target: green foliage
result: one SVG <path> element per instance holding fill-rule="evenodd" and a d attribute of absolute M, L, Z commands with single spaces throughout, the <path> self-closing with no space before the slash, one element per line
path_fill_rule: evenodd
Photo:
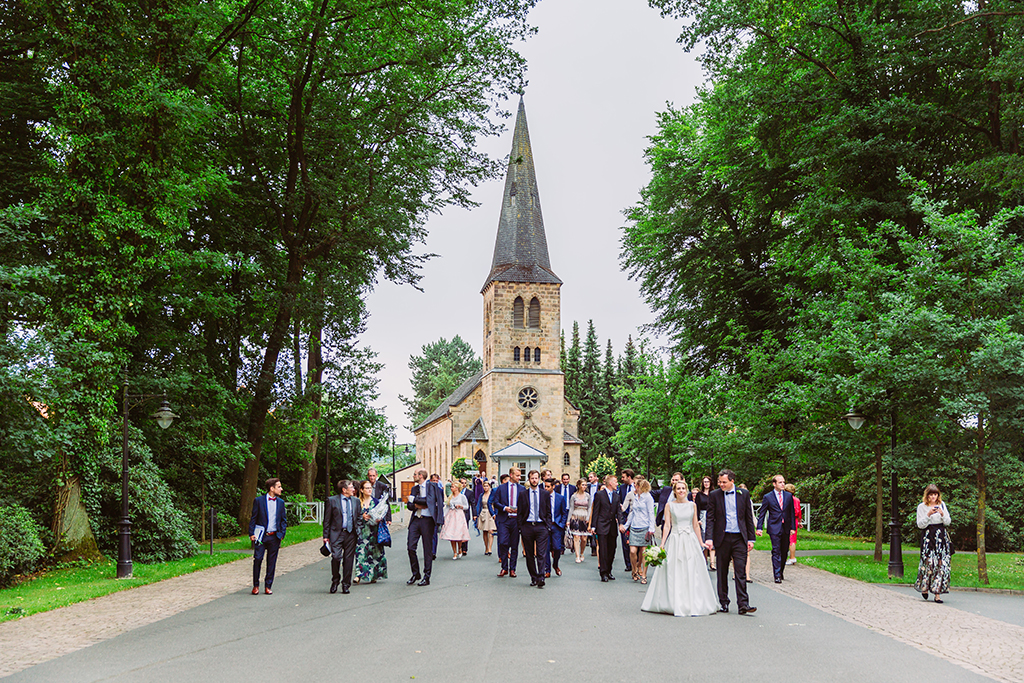
<path fill-rule="evenodd" d="M 456 479 L 467 478 L 477 469 L 475 462 L 467 458 L 455 459 L 452 465 L 450 474 L 453 480 Z"/>
<path fill-rule="evenodd" d="M 615 460 L 607 455 L 601 454 L 591 460 L 586 469 L 587 474 L 593 473 L 597 475 L 599 480 L 603 482 L 605 476 L 612 474 L 616 474 L 617 468 Z"/>
<path fill-rule="evenodd" d="M 299 511 L 294 507 L 290 506 L 286 506 L 286 520 L 289 528 L 295 527 L 299 525 L 301 517 Z M 305 496 L 297 493 L 292 493 L 287 496 L 287 502 L 295 504 L 304 504 L 308 501 Z"/>
<path fill-rule="evenodd" d="M 470 345 L 457 335 L 450 341 L 443 338 L 422 346 L 421 355 L 411 355 L 408 366 L 411 371 L 412 397 L 399 397 L 406 407 L 406 414 L 409 418 L 412 427 L 418 427 L 423 420 L 440 405 L 442 401 L 472 375 L 480 371 L 482 363 Z"/>
<path fill-rule="evenodd" d="M 132 560 L 144 563 L 167 561 L 191 556 L 197 552 L 198 546 L 192 534 L 192 527 L 187 516 L 173 503 L 173 493 L 155 465 L 148 447 L 138 441 L 135 432 L 129 443 L 129 512 L 132 523 Z M 101 515 L 92 521 L 97 528 L 97 542 L 104 554 L 111 556 L 117 555 L 118 523 L 121 509 L 121 449 L 109 451 L 101 469 Z"/>
<path fill-rule="evenodd" d="M 28 573 L 34 569 L 44 555 L 45 550 L 41 537 L 41 530 L 28 511 L 19 505 L 5 505 L 0 520 L 0 587 L 8 585 L 15 575 Z"/>

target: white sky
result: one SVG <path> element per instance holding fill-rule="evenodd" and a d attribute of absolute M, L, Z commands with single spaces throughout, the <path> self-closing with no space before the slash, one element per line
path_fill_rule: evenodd
<path fill-rule="evenodd" d="M 663 19 L 642 0 L 543 0 L 530 16 L 539 33 L 519 49 L 529 63 L 525 101 L 551 263 L 564 284 L 561 290 L 561 322 L 568 339 L 574 319 L 580 322 L 582 336 L 588 319 L 593 319 L 602 347 L 610 337 L 618 357 L 628 335 L 638 336 L 638 327 L 652 320 L 651 311 L 640 298 L 638 288 L 619 268 L 622 211 L 636 202 L 650 175 L 643 159 L 647 136 L 656 132 L 656 115 L 669 101 L 678 106 L 691 103 L 703 78 L 699 66 L 675 41 L 679 31 L 675 21 Z M 460 335 L 480 353 L 482 338 L 482 299 L 479 291 L 489 271 L 498 222 L 503 178 L 480 186 L 473 197 L 481 206 L 471 211 L 451 209 L 428 222 L 429 235 L 424 251 L 439 254 L 422 269 L 421 292 L 382 281 L 368 300 L 370 318 L 360 342 L 378 352 L 382 363 L 379 405 L 397 428 L 398 444 L 414 441 L 398 394 L 411 395 L 408 358 L 428 342 Z M 484 141 L 483 149 L 496 158 L 507 157 L 511 144 L 513 117 L 504 136 Z M 515 111 L 516 100 L 513 96 L 506 105 Z"/>

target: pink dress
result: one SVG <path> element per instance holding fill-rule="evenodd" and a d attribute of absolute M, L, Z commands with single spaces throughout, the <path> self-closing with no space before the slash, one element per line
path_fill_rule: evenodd
<path fill-rule="evenodd" d="M 453 541 L 469 541 L 470 537 L 465 512 L 468 507 L 468 499 L 461 493 L 456 496 L 446 505 L 445 520 L 439 535 L 440 540 Z M 454 507 L 461 505 L 461 509 Z"/>

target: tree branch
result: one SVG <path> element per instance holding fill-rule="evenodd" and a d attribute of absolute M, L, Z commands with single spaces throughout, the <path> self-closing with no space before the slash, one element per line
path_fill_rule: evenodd
<path fill-rule="evenodd" d="M 992 11 L 988 12 L 977 13 L 960 20 L 935 29 L 930 29 L 922 31 L 912 36 L 916 38 L 929 33 L 937 33 L 964 23 L 978 19 L 991 16 L 1024 16 L 1024 11 L 1005 12 L 1001 11 Z"/>

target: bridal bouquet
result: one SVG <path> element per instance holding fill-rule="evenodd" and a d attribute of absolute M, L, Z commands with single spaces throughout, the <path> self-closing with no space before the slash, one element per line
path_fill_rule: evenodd
<path fill-rule="evenodd" d="M 655 567 L 660 566 L 666 558 L 666 552 L 664 548 L 656 545 L 653 545 L 646 548 L 644 552 L 644 558 L 648 566 Z"/>

